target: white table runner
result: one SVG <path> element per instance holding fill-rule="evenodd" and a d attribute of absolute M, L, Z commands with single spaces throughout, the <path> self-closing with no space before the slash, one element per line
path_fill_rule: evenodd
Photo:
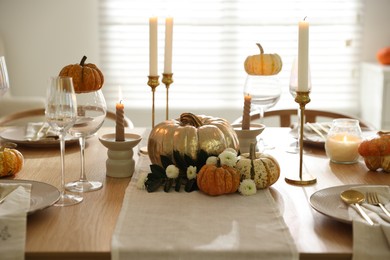
<path fill-rule="evenodd" d="M 137 176 L 144 171 L 148 171 L 150 161 L 144 155 L 138 162 L 135 174 L 126 191 L 124 201 L 112 240 L 112 259 L 212 259 L 260 259 L 298 259 L 297 249 L 275 201 L 268 190 L 261 190 L 254 196 L 243 196 L 238 194 L 224 195 L 215 197 L 209 196 L 197 191 L 189 193 L 182 191 L 165 193 L 162 189 L 153 193 L 137 189 L 136 184 Z"/>

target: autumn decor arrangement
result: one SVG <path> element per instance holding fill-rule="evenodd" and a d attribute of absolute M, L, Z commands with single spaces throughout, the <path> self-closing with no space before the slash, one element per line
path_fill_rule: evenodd
<path fill-rule="evenodd" d="M 375 171 L 382 169 L 385 173 L 386 172 L 390 173 L 390 132 L 383 132 L 379 131 L 373 138 L 363 141 L 359 146 L 358 150 L 359 154 L 363 157 L 366 165 L 370 170 Z"/>
<path fill-rule="evenodd" d="M 96 91 L 102 88 L 104 82 L 104 78 L 103 74 L 100 70 L 95 64 L 89 63 L 85 63 L 87 57 L 84 55 L 79 64 L 73 64 L 65 66 L 60 72 L 58 76 L 68 76 L 73 78 L 73 82 L 74 88 L 76 93 L 85 93 L 89 92 Z"/>
<path fill-rule="evenodd" d="M 1 146 L 0 149 L 0 177 L 11 176 L 16 174 L 22 169 L 24 162 L 24 158 L 21 152 L 13 148 L 9 148 Z"/>
<path fill-rule="evenodd" d="M 258 43 L 257 42 L 257 46 L 258 46 L 260 50 L 260 54 L 249 56 L 246 59 L 244 63 L 244 67 L 246 72 L 250 75 L 273 75 L 277 74 L 281 71 L 282 67 L 282 61 L 281 57 L 277 54 L 276 53 L 272 54 L 268 54 L 264 53 L 264 50 L 262 46 Z"/>

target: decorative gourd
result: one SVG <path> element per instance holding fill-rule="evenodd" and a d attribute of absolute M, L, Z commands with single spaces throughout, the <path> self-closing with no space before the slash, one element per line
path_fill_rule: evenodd
<path fill-rule="evenodd" d="M 89 63 L 85 64 L 87 57 L 84 55 L 80 63 L 81 64 L 73 64 L 65 66 L 59 73 L 60 76 L 68 76 L 73 78 L 73 82 L 74 88 L 76 93 L 85 93 L 99 90 L 103 85 L 104 81 L 104 77 L 102 73 L 95 64 Z"/>
<path fill-rule="evenodd" d="M 241 179 L 252 179 L 255 183 L 257 189 L 263 189 L 269 187 L 275 183 L 279 179 L 280 173 L 280 167 L 276 159 L 270 155 L 255 152 L 255 144 L 252 143 L 250 147 L 250 153 L 246 153 L 241 155 L 236 165 L 236 169 L 240 172 Z"/>
<path fill-rule="evenodd" d="M 359 146 L 358 150 L 359 154 L 363 157 L 366 165 L 370 170 L 375 171 L 382 169 L 386 172 L 390 172 L 390 132 L 378 132 L 377 135 L 370 139 L 363 141 Z"/>
<path fill-rule="evenodd" d="M 250 75 L 273 75 L 277 74 L 281 71 L 282 67 L 282 61 L 281 57 L 277 54 L 265 54 L 263 48 L 258 42 L 257 45 L 258 46 L 260 50 L 260 54 L 255 55 L 247 57 L 244 63 L 244 67 L 246 72 Z"/>
<path fill-rule="evenodd" d="M 385 65 L 390 65 L 390 46 L 380 49 L 377 53 L 377 59 L 380 64 Z"/>
<path fill-rule="evenodd" d="M 236 192 L 240 184 L 240 175 L 237 170 L 232 167 L 224 165 L 220 166 L 212 164 L 205 164 L 198 173 L 197 178 L 197 184 L 199 189 L 205 193 L 213 196 L 232 193 Z"/>
<path fill-rule="evenodd" d="M 0 147 L 0 177 L 10 176 L 15 174 L 19 172 L 22 168 L 23 167 L 24 159 L 23 155 L 17 150 L 16 149 Z"/>
<path fill-rule="evenodd" d="M 168 120 L 160 123 L 153 128 L 149 136 L 148 143 L 148 153 L 152 164 L 157 164 L 161 166 L 161 162 L 160 155 L 165 155 L 174 162 L 173 152 L 178 151 L 183 158 L 185 154 L 196 161 L 199 150 L 203 150 L 210 155 L 217 155 L 227 148 L 232 148 L 237 151 L 239 147 L 238 139 L 236 133 L 229 123 L 225 119 L 202 115 L 196 115 L 189 113 L 183 113 L 178 120 Z"/>

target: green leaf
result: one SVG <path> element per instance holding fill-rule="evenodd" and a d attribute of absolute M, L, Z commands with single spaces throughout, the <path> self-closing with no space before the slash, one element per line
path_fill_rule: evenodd
<path fill-rule="evenodd" d="M 186 154 L 184 156 L 184 160 L 186 163 L 186 165 L 191 166 L 195 166 L 197 165 L 195 160 L 194 160 L 189 156 Z"/>
<path fill-rule="evenodd" d="M 168 157 L 164 155 L 160 155 L 161 162 L 164 169 L 165 167 L 165 170 L 168 166 L 173 164 L 172 160 Z"/>
<path fill-rule="evenodd" d="M 179 192 L 181 187 L 182 177 L 180 174 L 178 178 L 176 178 L 175 189 L 176 192 Z"/>
<path fill-rule="evenodd" d="M 148 177 L 145 183 L 146 190 L 149 192 L 153 192 L 157 190 L 162 184 L 164 179 L 156 177 L 156 175 L 151 173 L 147 175 L 149 176 Z"/>
<path fill-rule="evenodd" d="M 164 191 L 167 192 L 169 192 L 173 184 L 174 179 L 168 178 L 165 183 L 164 187 Z"/>
<path fill-rule="evenodd" d="M 205 165 L 207 160 L 209 156 L 209 155 L 206 151 L 202 150 L 199 150 L 198 154 L 197 155 L 197 162 L 196 167 L 197 165 L 197 171 L 199 171 L 202 167 L 203 166 Z"/>
<path fill-rule="evenodd" d="M 186 170 L 188 166 L 187 165 L 185 161 L 180 154 L 180 152 L 178 151 L 174 151 L 173 154 L 174 159 L 176 163 L 176 165 L 179 169 L 184 170 Z"/>
<path fill-rule="evenodd" d="M 160 178 L 164 178 L 166 177 L 166 173 L 164 168 L 159 165 L 155 164 L 151 164 L 153 165 L 150 165 L 150 170 L 151 168 L 152 173 L 160 177 Z"/>
<path fill-rule="evenodd" d="M 197 190 L 198 190 L 198 188 L 196 178 L 190 180 L 188 180 L 185 186 L 185 191 L 187 192 L 191 192 Z"/>

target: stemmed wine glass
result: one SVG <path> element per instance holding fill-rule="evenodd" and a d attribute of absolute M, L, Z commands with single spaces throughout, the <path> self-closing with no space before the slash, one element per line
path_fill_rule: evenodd
<path fill-rule="evenodd" d="M 278 75 L 248 75 L 245 82 L 244 89 L 244 95 L 250 94 L 252 98 L 251 101 L 252 107 L 259 113 L 260 117 L 260 121 L 263 121 L 264 116 L 264 112 L 275 105 L 279 101 L 282 91 Z M 265 144 L 263 140 L 259 137 L 264 149 L 271 149 L 271 147 Z"/>
<path fill-rule="evenodd" d="M 86 137 L 93 135 L 99 130 L 103 123 L 106 116 L 107 109 L 105 99 L 101 90 L 76 94 L 77 104 L 77 119 L 74 125 L 67 131 L 72 135 L 79 138 L 80 150 L 81 166 L 80 179 L 66 184 L 66 189 L 73 192 L 85 192 L 97 190 L 102 187 L 102 183 L 98 181 L 91 181 L 87 180 L 85 169 L 85 141 Z"/>
<path fill-rule="evenodd" d="M 296 96 L 296 92 L 298 87 L 298 60 L 296 57 L 293 62 L 293 63 L 290 76 L 289 87 L 289 92 L 295 100 Z M 300 145 L 299 143 L 300 137 L 299 139 L 300 127 L 300 110 L 298 107 L 297 111 L 298 121 L 296 129 L 297 129 L 298 137 L 297 139 L 287 151 L 287 152 L 292 153 L 299 153 L 299 149 Z M 309 93 L 311 90 L 311 79 L 310 68 L 309 66 L 308 73 L 308 87 Z"/>
<path fill-rule="evenodd" d="M 60 199 L 53 205 L 58 206 L 67 206 L 79 203 L 84 199 L 80 195 L 67 194 L 65 190 L 65 137 L 67 130 L 76 122 L 77 106 L 75 94 L 73 86 L 73 82 L 71 77 L 52 77 L 50 80 L 50 84 L 47 91 L 47 100 L 45 112 L 45 116 L 52 129 L 58 133 L 60 142 L 61 162 L 61 180 Z"/>
<path fill-rule="evenodd" d="M 4 56 L 0 56 L 0 96 L 3 96 L 9 89 L 9 81 L 7 69 L 5 60 Z"/>

